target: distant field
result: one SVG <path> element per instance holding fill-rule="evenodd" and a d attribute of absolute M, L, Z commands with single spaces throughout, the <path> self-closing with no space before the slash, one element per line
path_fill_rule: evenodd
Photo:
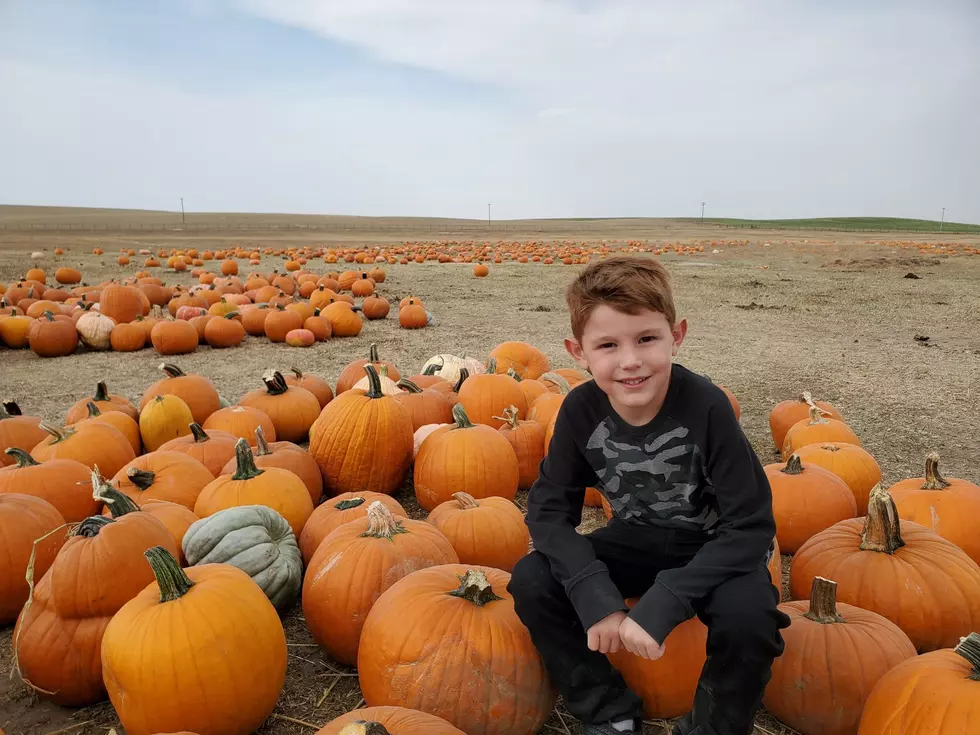
<path fill-rule="evenodd" d="M 869 231 L 922 232 L 936 233 L 940 232 L 974 234 L 980 233 L 980 225 L 930 220 L 880 217 L 844 217 L 834 218 L 783 219 L 760 220 L 729 218 L 713 218 L 709 221 L 713 224 L 760 229 L 799 229 L 822 230 Z"/>

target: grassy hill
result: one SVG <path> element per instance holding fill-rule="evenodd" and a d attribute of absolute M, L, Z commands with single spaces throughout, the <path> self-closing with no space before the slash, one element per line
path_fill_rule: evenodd
<path fill-rule="evenodd" d="M 760 220 L 729 218 L 711 218 L 710 222 L 714 224 L 759 229 L 791 229 L 869 231 L 893 232 L 939 232 L 941 227 L 943 233 L 967 233 L 980 234 L 980 225 L 919 219 L 880 217 L 842 217 L 833 218 L 779 219 Z M 700 220 L 691 218 L 687 221 L 695 222 Z M 706 219 L 705 224 L 710 221 Z"/>

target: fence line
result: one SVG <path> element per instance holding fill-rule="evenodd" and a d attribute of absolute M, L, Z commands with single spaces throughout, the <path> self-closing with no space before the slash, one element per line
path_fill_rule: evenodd
<path fill-rule="evenodd" d="M 512 233 L 578 233 L 592 230 L 605 231 L 634 229 L 638 235 L 645 229 L 670 230 L 709 228 L 770 231 L 789 230 L 802 230 L 826 232 L 853 232 L 951 235 L 956 234 L 980 234 L 980 230 L 946 227 L 942 229 L 882 228 L 834 226 L 786 225 L 780 226 L 749 223 L 734 223 L 698 222 L 646 225 L 606 220 L 556 224 L 528 223 L 520 221 L 502 221 L 488 225 L 481 222 L 425 223 L 311 223 L 189 222 L 185 223 L 153 222 L 104 222 L 74 223 L 0 222 L 0 232 L 28 233 L 33 232 L 247 232 L 304 231 L 337 233 L 352 232 L 425 232 L 445 234 L 462 233 L 473 233 L 489 235 Z M 621 237 L 629 237 L 627 232 Z"/>

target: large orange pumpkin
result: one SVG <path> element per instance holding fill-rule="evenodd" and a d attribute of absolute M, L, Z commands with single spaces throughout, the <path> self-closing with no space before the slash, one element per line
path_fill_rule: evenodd
<path fill-rule="evenodd" d="M 32 416 L 23 416 L 17 403 L 10 401 L 4 401 L 0 406 L 0 468 L 15 463 L 14 456 L 5 453 L 7 449 L 12 448 L 20 449 L 28 452 L 40 442 L 47 438 L 48 434 L 38 426 L 41 421 L 40 417 Z"/>
<path fill-rule="evenodd" d="M 499 344 L 490 352 L 489 357 L 495 359 L 497 373 L 507 374 L 512 367 L 522 379 L 536 379 L 550 370 L 550 364 L 547 357 L 537 348 L 527 343 L 518 341 L 512 341 Z"/>
<path fill-rule="evenodd" d="M 364 366 L 370 363 L 377 371 L 385 364 L 388 368 L 388 377 L 397 382 L 402 376 L 393 363 L 381 361 L 379 357 L 379 352 L 376 344 L 372 343 L 369 348 L 369 357 L 365 359 L 358 359 L 346 365 L 338 377 L 336 389 L 336 394 L 338 395 L 350 389 L 365 376 Z"/>
<path fill-rule="evenodd" d="M 540 464 L 544 456 L 544 446 L 545 428 L 535 421 L 519 419 L 516 407 L 510 406 L 504 412 L 501 418 L 506 421 L 498 430 L 501 435 L 505 437 L 512 447 L 518 460 L 519 476 L 518 489 L 529 489 L 538 477 Z"/>
<path fill-rule="evenodd" d="M 441 564 L 458 563 L 458 558 L 449 539 L 435 527 L 427 523 L 394 516 L 381 501 L 373 501 L 369 507 L 366 518 L 349 522 L 337 528 L 320 543 L 311 560 L 305 576 L 302 595 L 304 618 L 315 640 L 337 661 L 349 665 L 356 663 L 361 630 L 371 607 L 382 593 L 401 578 L 419 569 Z"/>
<path fill-rule="evenodd" d="M 806 735 L 843 735 L 856 732 L 866 700 L 877 683 L 890 669 L 917 654 L 911 641 L 895 624 L 878 614 L 854 606 L 836 603 L 836 582 L 817 577 L 813 580 L 809 601 L 794 601 L 781 604 L 778 608 L 790 617 L 790 626 L 781 632 L 785 645 L 784 653 L 773 662 L 772 677 L 766 688 L 764 702 L 766 709 L 780 721 Z"/>
<path fill-rule="evenodd" d="M 228 462 L 234 459 L 235 453 L 235 448 L 238 438 L 228 432 L 216 429 L 206 430 L 194 422 L 190 426 L 191 434 L 171 440 L 162 445 L 157 452 L 179 452 L 185 454 L 201 463 L 215 477 L 223 473 L 223 469 Z"/>
<path fill-rule="evenodd" d="M 303 387 L 288 385 L 282 374 L 275 370 L 268 370 L 261 376 L 266 388 L 247 393 L 239 400 L 239 405 L 253 407 L 265 413 L 272 420 L 278 441 L 303 442 L 307 440 L 310 428 L 320 413 L 320 405 L 315 395 Z"/>
<path fill-rule="evenodd" d="M 430 511 L 443 502 L 450 500 L 455 492 L 465 492 L 477 499 L 497 495 L 513 501 L 516 495 L 519 479 L 519 466 L 513 447 L 500 433 L 486 425 L 471 423 L 463 406 L 458 403 L 453 409 L 455 424 L 434 430 L 423 442 L 415 459 L 414 474 L 414 487 L 417 500 L 423 509 Z"/>
<path fill-rule="evenodd" d="M 363 367 L 369 378 L 369 389 L 367 393 L 352 390 L 341 393 L 325 407 L 310 429 L 309 451 L 320 467 L 327 491 L 332 495 L 369 490 L 392 493 L 400 486 L 412 461 L 413 449 L 413 430 L 409 414 L 395 398 L 383 395 L 378 374 L 372 363 Z"/>
<path fill-rule="evenodd" d="M 464 735 L 466 734 L 441 718 L 424 712 L 393 706 L 381 706 L 358 709 L 337 717 L 318 731 L 315 735 Z"/>
<path fill-rule="evenodd" d="M 463 492 L 453 493 L 453 499 L 436 506 L 426 519 L 449 539 L 458 556 L 461 563 L 487 566 L 511 572 L 515 564 L 528 553 L 530 538 L 523 514 L 511 500 L 498 497 L 489 497 L 478 500 Z"/>
<path fill-rule="evenodd" d="M 528 632 L 514 612 L 513 601 L 506 589 L 511 575 L 495 568 L 447 564 L 416 571 L 392 585 L 375 603 L 363 627 L 356 665 L 362 692 L 368 706 L 393 705 L 418 709 L 443 718 L 469 735 L 534 735 L 551 714 L 557 695 Z"/>
<path fill-rule="evenodd" d="M 218 430 L 232 435 L 238 438 L 243 438 L 254 446 L 256 441 L 255 432 L 260 427 L 271 442 L 277 439 L 275 427 L 270 417 L 262 411 L 253 407 L 236 405 L 222 408 L 214 412 L 202 426 L 207 431 Z"/>
<path fill-rule="evenodd" d="M 214 475 L 198 461 L 184 453 L 162 449 L 138 457 L 119 470 L 112 479 L 112 484 L 121 492 L 141 506 L 148 500 L 164 500 L 182 505 L 192 510 L 201 491 L 215 479 Z"/>
<path fill-rule="evenodd" d="M 838 600 L 876 612 L 892 621 L 906 633 L 920 652 L 954 645 L 961 636 L 980 628 L 980 567 L 958 547 L 919 524 L 900 520 L 893 500 L 887 491 L 878 486 L 871 491 L 867 518 L 842 521 L 814 536 L 802 546 L 792 560 L 790 570 L 790 591 L 794 599 L 804 598 L 818 575 L 838 582 Z"/>
<path fill-rule="evenodd" d="M 128 439 L 118 429 L 106 424 L 83 424 L 61 428 L 48 425 L 42 422 L 39 426 L 50 435 L 33 448 L 30 453 L 36 460 L 42 463 L 55 458 L 75 459 L 93 470 L 96 466 L 105 475 L 115 474 L 125 464 L 135 458 L 135 453 Z"/>
<path fill-rule="evenodd" d="M 116 394 L 110 394 L 105 381 L 99 381 L 96 390 L 93 395 L 80 399 L 74 403 L 65 416 L 65 425 L 71 425 L 89 417 L 88 403 L 92 401 L 103 413 L 111 411 L 121 411 L 136 421 L 138 417 L 138 408 L 123 396 Z"/>
<path fill-rule="evenodd" d="M 958 642 L 954 649 L 944 649 L 905 660 L 883 676 L 867 700 L 861 719 L 858 735 L 965 735 L 974 733 L 980 718 L 980 634 L 973 632 Z"/>
<path fill-rule="evenodd" d="M 804 464 L 810 466 L 816 465 L 832 472 L 846 483 L 854 495 L 857 505 L 857 517 L 866 515 L 870 490 L 882 480 L 881 471 L 873 456 L 860 446 L 841 442 L 821 442 L 801 447 L 796 453 Z"/>
<path fill-rule="evenodd" d="M 496 429 L 506 423 L 505 419 L 500 418 L 509 406 L 514 406 L 517 411 L 517 417 L 522 420 L 527 414 L 527 404 L 524 394 L 516 380 L 508 375 L 495 373 L 495 361 L 492 357 L 488 363 L 488 370 L 486 374 L 469 376 L 458 389 L 459 403 L 463 405 L 471 421 L 490 426 Z"/>
<path fill-rule="evenodd" d="M 306 451 L 294 443 L 286 441 L 274 442 L 270 445 L 265 439 L 263 431 L 260 426 L 256 431 L 257 444 L 252 450 L 256 466 L 260 468 L 276 467 L 290 471 L 297 475 L 308 489 L 314 506 L 320 502 L 322 494 L 322 477 L 315 461 Z M 234 474 L 236 461 L 233 456 L 218 474 Z"/>
<path fill-rule="evenodd" d="M 367 491 L 360 493 L 344 493 L 333 498 L 317 507 L 307 522 L 299 539 L 299 545 L 304 559 L 304 563 L 308 565 L 320 543 L 333 531 L 342 525 L 366 517 L 368 508 L 375 501 L 381 502 L 393 516 L 407 518 L 408 514 L 398 501 L 386 494 Z"/>
<path fill-rule="evenodd" d="M 194 422 L 203 425 L 210 415 L 221 408 L 220 397 L 212 382 L 206 377 L 195 374 L 186 374 L 177 366 L 171 363 L 161 363 L 158 368 L 165 373 L 165 377 L 152 384 L 144 393 L 140 403 L 140 411 L 157 395 L 175 395 L 181 398 L 191 410 Z"/>
<path fill-rule="evenodd" d="M 37 462 L 28 452 L 20 449 L 7 449 L 7 455 L 15 459 L 17 464 L 0 469 L 0 497 L 6 493 L 29 495 L 43 499 L 56 508 L 67 523 L 77 523 L 98 512 L 100 504 L 93 498 L 89 485 L 91 469 L 74 459 L 52 459 L 42 463 Z"/>
<path fill-rule="evenodd" d="M 980 565 L 980 533 L 977 528 L 976 519 L 980 518 L 980 486 L 958 478 L 945 478 L 939 471 L 939 454 L 931 451 L 926 457 L 924 477 L 913 478 L 896 483 L 889 490 L 897 506 L 900 518 L 921 524 L 960 547 L 976 562 Z"/>
<path fill-rule="evenodd" d="M 64 519 L 54 506 L 39 497 L 4 492 L 0 496 L 0 626 L 15 621 L 30 593 L 26 577 L 33 555 L 33 578 L 40 580 L 51 565 L 62 547 L 67 536 Z"/>
<path fill-rule="evenodd" d="M 789 428 L 786 433 L 781 451 L 781 455 L 784 462 L 792 453 L 809 444 L 832 442 L 841 442 L 861 446 L 861 441 L 851 428 L 845 423 L 839 420 L 822 416 L 820 408 L 814 405 L 809 408 L 809 418 L 801 420 Z"/>
<path fill-rule="evenodd" d="M 817 406 L 825 416 L 843 421 L 843 416 L 830 404 L 823 401 L 814 401 L 809 391 L 805 391 L 793 399 L 782 401 L 771 410 L 769 418 L 770 430 L 775 446 L 781 450 L 787 432 L 796 422 L 808 418 L 811 406 Z"/>
<path fill-rule="evenodd" d="M 272 712 L 284 684 L 287 661 L 286 639 L 278 614 L 258 585 L 243 571 L 228 564 L 209 564 L 182 570 L 168 547 L 150 548 L 140 560 L 151 569 L 155 580 L 118 611 L 104 632 L 101 659 L 109 697 L 128 735 L 141 735 L 188 730 L 204 735 L 234 735 L 255 732 Z M 161 671 L 180 672 L 178 677 L 159 676 Z"/>
<path fill-rule="evenodd" d="M 43 697 L 63 706 L 81 706 L 99 701 L 106 696 L 100 656 L 103 633 L 113 615 L 152 581 L 153 576 L 141 555 L 148 548 L 159 544 L 176 556 L 178 552 L 170 534 L 160 521 L 145 513 L 133 512 L 114 520 L 100 516 L 87 518 L 75 528 L 48 571 L 35 586 L 34 595 L 19 616 L 13 639 L 20 671 L 25 681 Z"/>

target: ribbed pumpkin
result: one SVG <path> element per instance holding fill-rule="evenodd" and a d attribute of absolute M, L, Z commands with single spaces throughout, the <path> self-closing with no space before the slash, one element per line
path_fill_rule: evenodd
<path fill-rule="evenodd" d="M 179 320 L 172 321 L 159 321 L 152 328 L 150 332 L 150 340 L 154 349 L 158 354 L 166 356 L 190 353 L 194 351 L 199 343 L 199 334 L 196 328 L 187 321 Z"/>
<path fill-rule="evenodd" d="M 832 442 L 842 442 L 861 446 L 861 441 L 849 426 L 842 421 L 822 416 L 819 408 L 811 405 L 809 417 L 794 424 L 786 433 L 781 451 L 781 455 L 784 461 L 793 453 L 808 444 Z"/>
<path fill-rule="evenodd" d="M 528 419 L 538 422 L 545 430 L 557 414 L 562 402 L 570 389 L 568 382 L 560 375 L 556 373 L 545 373 L 538 382 L 542 383 L 547 382 L 557 386 L 557 392 L 552 392 L 542 385 L 543 391 L 529 404 Z"/>
<path fill-rule="evenodd" d="M 6 493 L 29 495 L 43 499 L 56 508 L 67 523 L 76 523 L 99 511 L 99 502 L 94 499 L 89 488 L 90 468 L 74 459 L 52 459 L 40 464 L 26 451 L 15 448 L 6 450 L 6 456 L 14 458 L 16 464 L 0 469 L 0 497 Z"/>
<path fill-rule="evenodd" d="M 114 474 L 128 462 L 135 458 L 135 454 L 130 443 L 123 434 L 114 427 L 104 424 L 86 424 L 61 428 L 42 423 L 38 425 L 48 433 L 48 438 L 36 445 L 30 452 L 34 459 L 42 463 L 55 458 L 75 459 L 91 469 L 98 467 L 104 475 Z"/>
<path fill-rule="evenodd" d="M 980 634 L 973 632 L 959 641 L 954 649 L 945 649 L 922 655 L 904 661 L 884 675 L 867 700 L 857 735 L 972 735 L 980 718 Z"/>
<path fill-rule="evenodd" d="M 486 373 L 486 368 L 482 362 L 475 358 L 466 356 L 465 352 L 458 355 L 449 353 L 438 354 L 432 357 L 423 364 L 421 372 L 426 373 L 431 368 L 435 369 L 435 375 L 441 377 L 453 385 L 459 381 L 462 368 L 467 369 L 469 376 Z"/>
<path fill-rule="evenodd" d="M 521 378 L 517 372 L 512 369 L 507 374 L 515 379 L 524 394 L 528 407 L 528 415 L 530 416 L 531 407 L 536 399 L 542 395 L 550 392 L 545 384 L 538 379 L 532 380 L 526 380 Z M 552 372 L 545 375 L 557 375 Z"/>
<path fill-rule="evenodd" d="M 463 492 L 453 493 L 453 500 L 442 503 L 432 510 L 426 520 L 442 532 L 450 541 L 458 556 L 461 563 L 483 565 L 510 572 L 518 561 L 528 553 L 530 537 L 523 514 L 512 501 L 498 497 L 489 497 L 478 500 Z"/>
<path fill-rule="evenodd" d="M 392 493 L 400 486 L 412 461 L 413 435 L 411 420 L 407 412 L 395 398 L 383 395 L 375 366 L 367 363 L 363 368 L 371 381 L 370 390 L 365 394 L 355 391 L 341 393 L 325 407 L 310 430 L 309 452 L 318 463 L 324 478 L 326 489 L 331 495 L 368 490 Z"/>
<path fill-rule="evenodd" d="M 106 696 L 100 655 L 103 633 L 114 614 L 152 581 L 152 575 L 141 555 L 148 548 L 159 544 L 176 556 L 177 549 L 169 533 L 160 521 L 146 513 L 132 512 L 115 519 L 98 516 L 88 518 L 75 528 L 48 571 L 35 586 L 33 599 L 20 614 L 13 638 L 19 666 L 25 682 L 43 697 L 63 706 L 80 706 L 100 701 Z"/>
<path fill-rule="evenodd" d="M 495 359 L 497 373 L 507 373 L 509 369 L 514 369 L 522 379 L 536 379 L 550 370 L 550 364 L 547 357 L 537 348 L 527 343 L 518 341 L 510 341 L 499 344 L 490 352 L 489 357 Z"/>
<path fill-rule="evenodd" d="M 426 424 L 441 423 L 448 423 L 452 421 L 452 404 L 444 394 L 438 391 L 422 389 L 412 381 L 405 379 L 400 379 L 396 385 L 401 390 L 396 396 L 397 400 L 405 407 L 411 417 L 413 432 Z"/>
<path fill-rule="evenodd" d="M 394 364 L 380 360 L 377 345 L 372 343 L 369 349 L 369 357 L 365 359 L 358 359 L 346 365 L 338 377 L 336 391 L 337 396 L 350 389 L 365 376 L 364 366 L 370 363 L 378 371 L 383 365 L 388 367 L 388 377 L 397 382 L 402 376 Z"/>
<path fill-rule="evenodd" d="M 854 495 L 857 505 L 857 516 L 863 516 L 867 513 L 868 497 L 871 489 L 881 481 L 881 471 L 873 456 L 860 446 L 841 442 L 821 442 L 801 447 L 796 453 L 806 466 L 819 466 L 835 474 L 846 483 Z"/>
<path fill-rule="evenodd" d="M 204 735 L 237 735 L 256 731 L 273 710 L 285 680 L 287 650 L 284 630 L 274 607 L 246 573 L 228 564 L 214 564 L 182 570 L 167 548 L 152 548 L 137 560 L 152 570 L 155 580 L 119 611 L 106 629 L 102 649 L 102 661 L 108 695 L 128 735 L 142 735 L 187 730 Z M 162 671 L 181 672 L 180 677 L 161 677 Z"/>
<path fill-rule="evenodd" d="M 235 448 L 238 438 L 230 433 L 216 429 L 206 430 L 197 423 L 191 423 L 190 428 L 190 434 L 171 440 L 162 445 L 157 451 L 171 451 L 183 453 L 204 465 L 213 476 L 219 476 L 228 462 L 234 459 L 235 453 Z"/>
<path fill-rule="evenodd" d="M 123 396 L 115 394 L 110 394 L 105 381 L 99 381 L 93 395 L 85 397 L 75 402 L 65 416 L 65 425 L 71 425 L 89 417 L 88 403 L 92 401 L 103 413 L 111 411 L 121 411 L 137 421 L 139 412 L 136 406 Z"/>
<path fill-rule="evenodd" d="M 681 623 L 670 632 L 665 640 L 664 655 L 658 660 L 649 660 L 635 655 L 625 649 L 606 655 L 611 663 L 622 675 L 630 689 L 642 698 L 644 714 L 647 718 L 664 719 L 681 716 L 692 709 L 696 689 L 706 657 L 707 628 L 696 616 Z M 627 606 L 631 608 L 639 600 L 627 599 Z"/>
<path fill-rule="evenodd" d="M 127 414 L 121 411 L 112 411 L 102 412 L 91 400 L 88 404 L 89 417 L 81 422 L 77 422 L 76 426 L 89 422 L 106 424 L 115 428 L 127 438 L 135 454 L 139 455 L 142 451 L 142 440 L 138 423 Z"/>
<path fill-rule="evenodd" d="M 535 421 L 519 419 L 516 407 L 511 406 L 504 410 L 502 418 L 506 421 L 498 430 L 501 435 L 505 437 L 512 447 L 518 460 L 519 476 L 518 489 L 529 489 L 539 475 L 539 466 L 544 456 L 544 444 L 545 428 Z"/>
<path fill-rule="evenodd" d="M 141 506 L 148 500 L 163 500 L 180 504 L 193 511 L 200 492 L 216 478 L 202 463 L 183 453 L 162 449 L 138 457 L 119 470 L 112 479 L 112 484 L 120 491 Z"/>
<path fill-rule="evenodd" d="M 291 367 L 290 370 L 292 374 L 285 377 L 287 384 L 291 386 L 298 386 L 310 391 L 317 399 L 321 409 L 329 403 L 334 397 L 332 389 L 329 384 L 324 378 L 314 375 L 305 373 L 296 367 Z"/>
<path fill-rule="evenodd" d="M 98 476 L 95 476 L 92 483 L 95 488 L 93 496 L 106 504 L 102 516 L 117 518 L 128 513 L 137 511 L 147 513 L 161 522 L 169 532 L 179 553 L 179 560 L 182 564 L 186 561 L 181 548 L 183 538 L 190 526 L 200 519 L 192 511 L 182 504 L 161 500 L 146 500 L 138 504 Z"/>
<path fill-rule="evenodd" d="M 0 493 L 0 626 L 15 621 L 29 595 L 30 589 L 25 577 L 33 554 L 33 579 L 40 580 L 51 565 L 64 543 L 67 536 L 64 519 L 54 506 L 38 497 L 13 493 Z"/>
<path fill-rule="evenodd" d="M 296 537 L 300 536 L 304 525 L 314 510 L 306 485 L 293 473 L 279 468 L 260 469 L 256 467 L 249 445 L 243 438 L 236 445 L 236 473 L 219 476 L 205 487 L 199 495 L 194 508 L 194 513 L 203 519 L 221 510 L 232 507 L 261 504 L 274 509 L 288 521 Z"/>
<path fill-rule="evenodd" d="M 772 677 L 765 691 L 764 703 L 767 710 L 779 720 L 805 735 L 853 735 L 857 730 L 865 702 L 878 681 L 893 667 L 917 654 L 912 642 L 895 624 L 878 614 L 854 606 L 836 603 L 836 583 L 817 576 L 812 585 L 809 601 L 793 601 L 779 605 L 779 609 L 790 617 L 791 625 L 781 632 L 786 650 L 773 662 Z"/>
<path fill-rule="evenodd" d="M 469 735 L 534 735 L 551 714 L 557 696 L 529 633 L 514 612 L 513 601 L 506 589 L 511 575 L 500 570 L 469 565 L 447 564 L 416 571 L 392 585 L 375 603 L 363 627 L 357 662 L 359 680 L 365 701 L 371 706 L 391 705 L 415 708 L 442 717 Z"/>
<path fill-rule="evenodd" d="M 13 464 L 15 460 L 13 456 L 5 453 L 6 449 L 13 448 L 29 451 L 40 442 L 47 438 L 48 434 L 39 425 L 41 421 L 40 417 L 32 416 L 23 416 L 17 403 L 10 401 L 4 401 L 0 406 L 0 467 Z"/>
<path fill-rule="evenodd" d="M 802 546 L 792 560 L 790 570 L 790 589 L 793 599 L 805 598 L 816 576 L 834 579 L 838 584 L 838 600 L 879 613 L 899 626 L 909 637 L 920 652 L 951 646 L 962 636 L 980 627 L 980 567 L 959 548 L 921 525 L 900 520 L 893 500 L 887 491 L 878 486 L 870 492 L 868 517 L 842 521 L 814 536 Z"/>
<path fill-rule="evenodd" d="M 438 505 L 451 499 L 454 492 L 465 492 L 478 499 L 496 495 L 511 500 L 515 498 L 519 480 L 519 469 L 517 457 L 512 446 L 503 435 L 486 425 L 471 423 L 462 405 L 458 404 L 453 408 L 455 424 L 435 430 L 423 443 L 415 459 L 414 474 L 414 487 L 417 500 L 423 509 L 430 511 Z"/>
<path fill-rule="evenodd" d="M 336 660 L 348 665 L 356 663 L 361 629 L 372 606 L 381 594 L 399 579 L 421 568 L 458 562 L 457 554 L 443 533 L 428 523 L 394 516 L 381 501 L 373 501 L 367 510 L 367 518 L 352 521 L 337 528 L 320 543 L 309 564 L 302 592 L 304 618 L 315 640 Z"/>
<path fill-rule="evenodd" d="M 464 735 L 466 734 L 441 718 L 421 711 L 398 707 L 382 706 L 380 707 L 367 707 L 349 712 L 334 719 L 318 731 L 315 735 Z"/>
<path fill-rule="evenodd" d="M 497 429 L 505 423 L 505 419 L 499 418 L 507 407 L 514 406 L 517 410 L 518 418 L 523 419 L 527 412 L 527 404 L 523 392 L 515 379 L 508 375 L 495 373 L 495 361 L 491 357 L 487 367 L 487 373 L 482 375 L 471 375 L 458 390 L 459 402 L 465 409 L 471 421 Z"/>
<path fill-rule="evenodd" d="M 253 407 L 236 405 L 222 408 L 212 414 L 204 424 L 203 427 L 206 431 L 219 430 L 245 440 L 254 446 L 256 441 L 255 430 L 261 427 L 269 441 L 275 441 L 277 437 L 275 427 L 270 417 L 262 411 Z"/>
<path fill-rule="evenodd" d="M 158 367 L 167 376 L 152 384 L 145 392 L 140 403 L 140 411 L 152 399 L 159 395 L 175 395 L 181 398 L 191 410 L 194 422 L 203 425 L 209 416 L 221 407 L 220 397 L 212 382 L 206 377 L 195 374 L 186 374 L 177 366 L 171 363 L 161 363 Z"/>
<path fill-rule="evenodd" d="M 304 562 L 308 565 L 320 543 L 335 529 L 349 522 L 366 518 L 368 509 L 374 501 L 381 502 L 393 516 L 407 518 L 408 514 L 398 501 L 386 494 L 367 491 L 359 493 L 344 493 L 325 502 L 315 509 L 305 526 L 299 540 Z"/>
<path fill-rule="evenodd" d="M 838 411 L 829 403 L 822 401 L 814 401 L 809 391 L 805 391 L 793 399 L 782 401 L 771 410 L 769 417 L 770 432 L 774 443 L 777 448 L 782 449 L 786 434 L 793 425 L 802 420 L 809 418 L 811 406 L 817 406 L 825 416 L 842 421 L 844 420 Z"/>
<path fill-rule="evenodd" d="M 322 477 L 315 461 L 306 451 L 294 443 L 286 441 L 275 442 L 270 445 L 265 439 L 263 430 L 260 426 L 256 431 L 257 444 L 252 450 L 256 466 L 260 468 L 275 467 L 291 471 L 301 479 L 309 491 L 314 507 L 319 503 L 322 495 Z M 234 474 L 236 459 L 233 457 L 218 474 Z"/>
<path fill-rule="evenodd" d="M 272 420 L 278 441 L 304 442 L 307 440 L 310 428 L 320 413 L 320 405 L 315 395 L 301 386 L 289 386 L 282 374 L 275 370 L 268 370 L 261 376 L 266 388 L 247 393 L 240 400 L 238 405 L 249 406 L 264 412 Z"/>
<path fill-rule="evenodd" d="M 189 425 L 194 422 L 191 410 L 181 398 L 173 394 L 156 396 L 141 408 L 139 423 L 140 433 L 145 447 L 148 452 L 154 452 L 167 441 L 184 436 L 190 433 Z"/>
<path fill-rule="evenodd" d="M 99 302 L 101 313 L 112 318 L 117 324 L 130 322 L 143 314 L 143 302 L 137 289 L 124 285 L 112 284 L 101 290 Z"/>
<path fill-rule="evenodd" d="M 895 484 L 889 490 L 897 506 L 900 518 L 918 523 L 925 526 L 962 549 L 976 562 L 980 565 L 980 533 L 977 528 L 976 519 L 980 517 L 980 486 L 957 478 L 946 478 L 940 473 L 938 452 L 931 452 L 926 456 L 924 476 L 905 480 Z"/>
<path fill-rule="evenodd" d="M 771 487 L 773 510 L 776 522 L 778 544 L 784 553 L 793 554 L 812 536 L 839 521 L 855 517 L 856 507 L 854 496 L 844 481 L 829 471 L 817 466 L 804 467 L 798 455 L 792 454 L 785 464 L 775 463 L 766 465 L 764 469 Z"/>
<path fill-rule="evenodd" d="M 33 352 L 39 356 L 45 358 L 66 356 L 71 354 L 76 350 L 79 340 L 79 335 L 71 320 L 60 316 L 56 316 L 50 311 L 45 311 L 37 320 L 30 324 L 27 336 L 28 345 Z M 6 341 L 8 346 L 15 347 L 19 346 L 16 342 L 12 345 L 9 339 L 4 340 L 0 333 L 0 341 Z M 2 320 L 9 322 L 20 318 Z M 114 332 L 118 325 L 111 330 Z"/>
<path fill-rule="evenodd" d="M 285 341 L 286 334 L 292 330 L 302 328 L 303 322 L 303 316 L 297 312 L 285 309 L 282 304 L 278 304 L 270 310 L 264 322 L 264 331 L 266 336 L 271 342 L 280 343 Z"/>

